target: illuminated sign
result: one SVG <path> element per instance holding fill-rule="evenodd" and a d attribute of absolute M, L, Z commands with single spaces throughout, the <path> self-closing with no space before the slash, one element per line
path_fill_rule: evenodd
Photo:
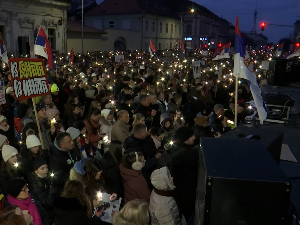
<path fill-rule="evenodd" d="M 190 41 L 194 39 L 191 37 L 185 37 L 185 40 Z"/>

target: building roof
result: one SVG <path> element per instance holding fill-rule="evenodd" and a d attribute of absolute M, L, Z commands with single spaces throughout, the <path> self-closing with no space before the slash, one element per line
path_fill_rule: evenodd
<path fill-rule="evenodd" d="M 82 30 L 82 24 L 78 22 L 70 20 L 68 20 L 67 23 L 67 31 L 76 32 L 81 32 Z M 107 32 L 102 30 L 96 29 L 96 28 L 85 25 L 83 27 L 83 31 L 86 33 L 94 33 L 103 34 L 107 34 Z"/>
<path fill-rule="evenodd" d="M 88 16 L 109 15 L 135 14 L 140 13 L 145 13 L 163 16 L 170 17 L 177 19 L 179 19 L 179 16 L 174 13 L 167 7 L 163 1 L 159 0 L 104 0 L 104 1 L 94 8 L 89 11 L 84 15 Z"/>

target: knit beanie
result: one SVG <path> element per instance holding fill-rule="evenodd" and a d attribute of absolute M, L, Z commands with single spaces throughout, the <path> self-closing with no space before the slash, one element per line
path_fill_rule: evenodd
<path fill-rule="evenodd" d="M 2 146 L 7 139 L 8 138 L 4 135 L 0 134 L 0 148 Z"/>
<path fill-rule="evenodd" d="M 41 142 L 40 141 L 36 135 L 29 135 L 28 137 L 27 135 L 26 141 L 26 145 L 27 149 L 29 149 L 33 147 L 41 146 Z"/>
<path fill-rule="evenodd" d="M 52 83 L 51 89 L 51 93 L 54 92 L 58 92 L 59 90 L 58 86 L 56 86 L 58 85 L 54 83 L 53 85 Z"/>
<path fill-rule="evenodd" d="M 175 137 L 178 142 L 182 142 L 182 143 L 187 141 L 188 139 L 194 135 L 194 131 L 191 128 L 187 127 L 181 127 L 176 131 L 175 136 Z"/>
<path fill-rule="evenodd" d="M 46 165 L 47 163 L 45 159 L 41 157 L 36 157 L 33 163 L 33 171 L 35 171 L 43 165 Z"/>
<path fill-rule="evenodd" d="M 10 86 L 6 88 L 6 93 L 7 95 L 10 94 L 13 90 L 11 86 Z"/>
<path fill-rule="evenodd" d="M 59 113 L 59 110 L 54 108 L 52 109 L 48 109 L 46 112 L 46 114 L 48 119 L 51 120 Z"/>
<path fill-rule="evenodd" d="M 103 109 L 101 112 L 101 116 L 105 118 L 105 120 L 110 113 L 112 111 L 109 109 Z"/>
<path fill-rule="evenodd" d="M 18 154 L 18 153 L 17 149 L 9 145 L 4 145 L 2 148 L 2 157 L 5 163 L 7 161 L 12 157 Z"/>
<path fill-rule="evenodd" d="M 36 105 L 36 109 L 38 113 L 41 109 L 45 108 L 45 104 L 41 101 L 39 101 Z"/>
<path fill-rule="evenodd" d="M 194 119 L 195 124 L 202 126 L 208 119 L 208 117 L 206 116 L 199 116 Z"/>
<path fill-rule="evenodd" d="M 29 108 L 27 104 L 21 103 L 17 108 L 17 118 L 23 118 L 25 116 L 28 109 Z"/>
<path fill-rule="evenodd" d="M 166 190 L 164 191 L 170 190 L 174 190 L 175 188 L 175 186 L 170 183 L 170 179 L 171 175 L 167 167 L 162 167 L 162 168 L 154 170 L 151 175 L 150 180 L 151 178 L 151 182 L 154 187 L 159 190 Z"/>
<path fill-rule="evenodd" d="M 73 123 L 73 127 L 80 130 L 80 131 L 84 130 L 82 129 L 85 128 L 85 124 L 81 121 L 77 121 Z"/>
<path fill-rule="evenodd" d="M 3 120 L 7 120 L 5 116 L 1 115 L 0 116 L 0 122 L 5 121 Z"/>
<path fill-rule="evenodd" d="M 74 170 L 81 175 L 85 175 L 86 173 L 85 168 L 86 162 L 90 160 L 90 158 L 84 158 L 74 164 Z"/>
<path fill-rule="evenodd" d="M 13 197 L 14 198 L 16 198 L 20 193 L 24 187 L 27 183 L 24 179 L 18 178 L 14 178 L 10 180 L 9 180 L 7 184 L 7 194 Z"/>
<path fill-rule="evenodd" d="M 69 133 L 72 139 L 73 140 L 75 140 L 79 135 L 80 137 L 80 130 L 76 128 L 72 127 L 70 127 L 65 131 L 68 133 Z"/>

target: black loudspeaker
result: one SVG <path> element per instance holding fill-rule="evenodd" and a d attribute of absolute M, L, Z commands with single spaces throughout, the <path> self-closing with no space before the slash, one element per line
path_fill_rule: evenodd
<path fill-rule="evenodd" d="M 242 140 L 249 139 L 253 142 L 257 142 L 261 144 L 264 148 L 260 149 L 263 151 L 266 149 L 277 163 L 281 162 L 280 161 L 281 150 L 283 137 L 283 133 L 276 132 L 266 129 L 262 127 L 257 127 L 259 128 L 253 127 L 239 126 L 221 136 L 220 138 L 223 139 L 227 139 L 238 140 L 238 139 Z"/>
<path fill-rule="evenodd" d="M 198 180 L 195 215 L 195 224 L 200 225 L 283 225 L 287 223 L 288 217 L 288 211 L 291 189 L 291 184 L 283 172 L 272 158 L 263 147 L 258 142 L 254 142 L 250 140 L 236 139 L 237 140 L 228 139 L 202 138 L 201 143 Z"/>
<path fill-rule="evenodd" d="M 269 63 L 268 77 L 267 81 L 269 85 L 278 86 L 284 86 L 288 81 L 289 83 L 289 79 L 287 76 L 286 69 L 287 63 L 287 59 L 282 59 L 280 60 L 271 60 Z"/>

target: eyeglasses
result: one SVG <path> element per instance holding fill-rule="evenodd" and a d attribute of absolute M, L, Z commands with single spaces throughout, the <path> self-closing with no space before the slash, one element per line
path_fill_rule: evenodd
<path fill-rule="evenodd" d="M 24 191 L 29 190 L 29 185 L 27 183 L 21 191 L 26 192 Z"/>

